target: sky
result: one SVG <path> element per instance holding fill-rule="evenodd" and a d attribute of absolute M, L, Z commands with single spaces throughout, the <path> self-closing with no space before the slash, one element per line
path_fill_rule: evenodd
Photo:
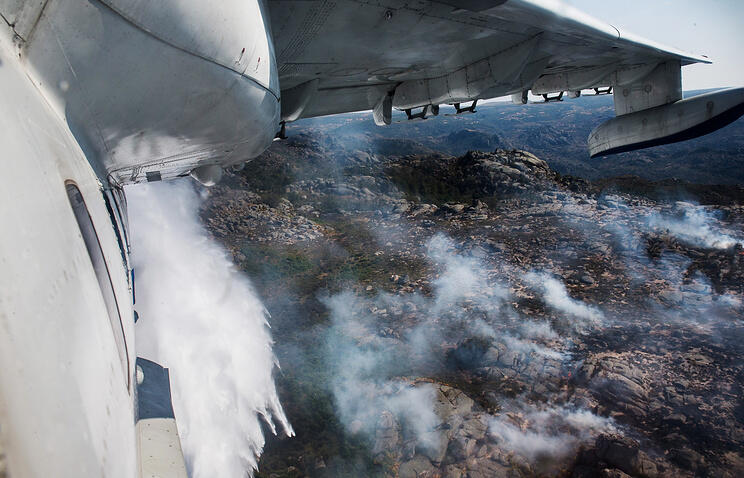
<path fill-rule="evenodd" d="M 654 41 L 692 53 L 706 55 L 715 63 L 711 65 L 693 65 L 683 68 L 683 90 L 690 90 L 734 86 L 744 86 L 744 0 L 624 0 L 620 2 L 597 0 L 564 0 L 569 4 L 623 31 L 628 31 Z"/>

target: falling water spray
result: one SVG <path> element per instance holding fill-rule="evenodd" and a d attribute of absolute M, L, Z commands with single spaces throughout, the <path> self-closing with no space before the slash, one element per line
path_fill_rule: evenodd
<path fill-rule="evenodd" d="M 137 277 L 135 307 L 140 317 L 136 327 L 137 350 L 139 355 L 156 361 L 170 369 L 175 413 L 190 474 L 194 477 L 241 477 L 255 470 L 265 442 L 261 422 L 275 433 L 294 435 L 280 404 L 273 379 L 273 371 L 278 365 L 273 352 L 267 312 L 247 278 L 236 269 L 225 250 L 208 235 L 198 218 L 200 198 L 190 183 L 185 181 L 131 186 L 126 189 L 132 235 L 132 258 Z"/>

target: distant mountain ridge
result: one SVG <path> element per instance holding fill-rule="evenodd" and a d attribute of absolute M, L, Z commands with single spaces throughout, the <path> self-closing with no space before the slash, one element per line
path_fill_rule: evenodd
<path fill-rule="evenodd" d="M 686 142 L 595 159 L 589 159 L 586 141 L 592 129 L 615 115 L 612 96 L 582 96 L 581 98 L 546 104 L 513 105 L 509 103 L 490 103 L 477 107 L 477 113 L 454 116 L 454 108 L 443 106 L 440 115 L 423 121 L 407 121 L 402 113 L 396 112 L 393 125 L 380 128 L 373 123 L 371 113 L 362 114 L 356 113 L 301 120 L 287 126 L 287 135 L 307 135 L 327 147 L 335 155 L 361 150 L 371 154 L 394 155 L 428 154 L 434 152 L 460 155 L 470 150 L 491 151 L 498 148 L 527 150 L 546 160 L 558 173 L 578 176 L 593 180 L 617 176 L 634 175 L 650 180 L 677 179 L 702 184 L 744 184 L 744 120 L 740 120 L 712 134 Z M 686 92 L 685 97 L 695 96 L 708 90 Z"/>

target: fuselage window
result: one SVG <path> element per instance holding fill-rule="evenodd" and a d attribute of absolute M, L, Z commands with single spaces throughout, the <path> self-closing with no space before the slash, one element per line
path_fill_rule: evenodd
<path fill-rule="evenodd" d="M 105 304 L 107 308 L 110 323 L 120 358 L 122 369 L 127 378 L 127 388 L 129 388 L 130 375 L 126 343 L 118 306 L 106 261 L 92 220 L 81 193 L 76 185 L 70 183 L 66 185 L 66 190 L 94 269 Z"/>

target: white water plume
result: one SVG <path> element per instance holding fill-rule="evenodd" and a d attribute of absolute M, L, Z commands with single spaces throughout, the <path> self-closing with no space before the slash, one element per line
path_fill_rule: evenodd
<path fill-rule="evenodd" d="M 276 363 L 267 321 L 268 314 L 247 278 L 236 269 L 224 249 L 210 238 L 198 219 L 199 196 L 187 181 L 130 186 L 126 190 L 132 234 L 132 257 L 136 272 L 136 308 L 140 317 L 136 327 L 138 353 L 170 369 L 174 408 L 190 474 L 194 477 L 241 477 L 255 470 L 264 445 L 261 420 L 276 434 L 276 422 L 287 436 L 294 434 L 280 405 L 272 375 Z"/>

